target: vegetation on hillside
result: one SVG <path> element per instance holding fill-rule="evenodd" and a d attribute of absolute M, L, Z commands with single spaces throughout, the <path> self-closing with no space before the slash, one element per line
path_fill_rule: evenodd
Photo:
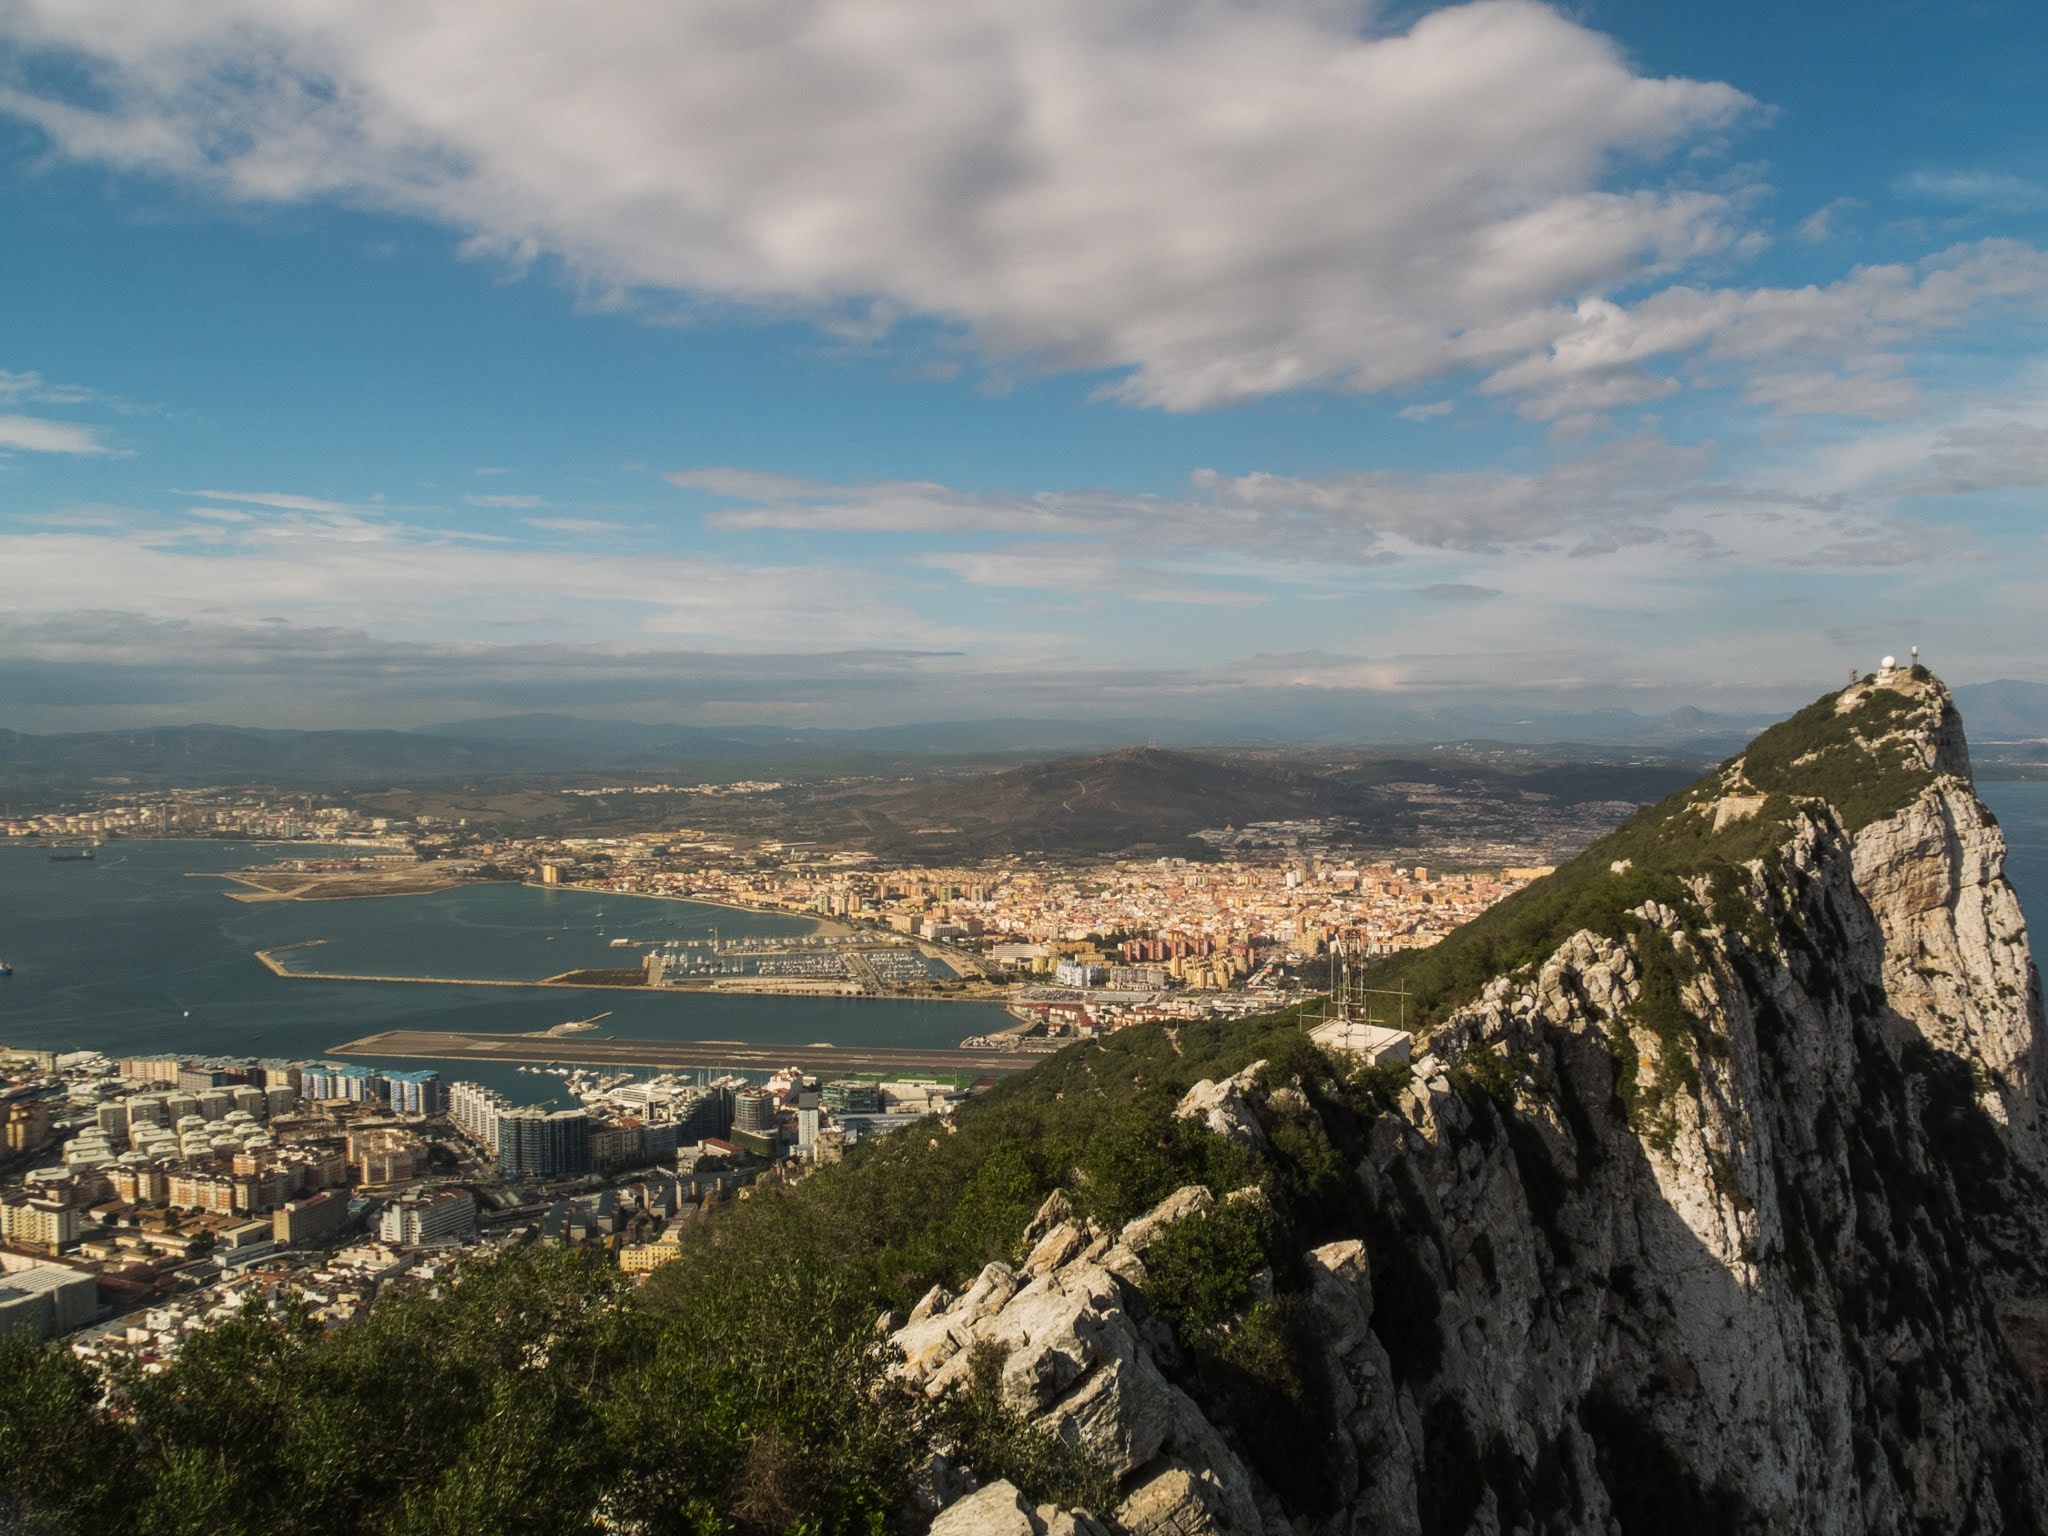
<path fill-rule="evenodd" d="M 1749 862 L 1772 859 L 1803 815 L 1831 816 L 1849 835 L 1905 807 L 1934 777 L 1894 732 L 1919 705 L 1896 691 L 1875 688 L 1848 714 L 1836 714 L 1837 694 L 1829 694 L 1758 737 L 1744 753 L 1701 782 L 1653 804 L 1544 879 L 1522 890 L 1428 949 L 1395 954 L 1368 970 L 1364 986 L 1407 991 L 1410 1020 L 1425 1029 L 1477 997 L 1490 980 L 1537 964 L 1581 929 L 1623 942 L 1638 925 L 1630 915 L 1650 900 L 1671 908 L 1690 929 L 1710 918 L 1693 894 L 1692 884 L 1704 877 L 1716 893 L 1714 920 L 1739 924 L 1748 914 L 1739 895 Z M 1753 811 L 1716 828 L 1715 804 L 1724 792 L 1762 798 Z"/>
<path fill-rule="evenodd" d="M 636 1290 L 602 1260 L 539 1247 L 464 1266 L 443 1285 L 388 1294 L 352 1325 L 324 1332 L 295 1307 L 258 1310 L 190 1340 L 171 1370 L 113 1382 L 114 1416 L 95 1406 L 100 1384 L 68 1355 L 17 1339 L 0 1346 L 0 1530 L 245 1533 L 556 1531 L 588 1528 L 593 1511 L 649 1532 L 883 1530 L 907 1503 L 924 1445 L 944 1437 L 984 1476 L 1008 1475 L 1032 1496 L 1102 1509 L 1111 1489 L 1100 1470 L 1003 1409 L 988 1371 L 933 1424 L 929 1404 L 888 1381 L 873 1333 L 879 1311 L 911 1304 L 935 1283 L 960 1289 L 991 1259 L 1016 1260 L 1024 1227 L 1050 1192 L 1062 1188 L 1079 1213 L 1116 1226 L 1185 1184 L 1264 1193 L 1185 1222 L 1154 1253 L 1152 1301 L 1185 1343 L 1178 1373 L 1301 1509 L 1326 1498 L 1317 1464 L 1298 1453 L 1325 1431 L 1322 1375 L 1296 1303 L 1302 1249 L 1356 1228 L 1356 1184 L 1345 1172 L 1363 1145 L 1333 1146 L 1322 1124 L 1363 1129 L 1388 1103 L 1385 1077 L 1341 1082 L 1289 1015 L 1249 1023 L 1136 1029 L 1064 1052 L 944 1121 L 884 1139 L 789 1189 L 765 1189 L 692 1229 L 683 1256 Z M 1320 1113 L 1277 1123 L 1270 1147 L 1256 1155 L 1171 1114 L 1186 1087 L 1264 1056 L 1275 1079 L 1303 1077 Z"/>

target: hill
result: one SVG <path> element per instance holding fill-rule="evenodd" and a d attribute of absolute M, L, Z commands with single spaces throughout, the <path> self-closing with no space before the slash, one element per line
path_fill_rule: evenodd
<path fill-rule="evenodd" d="M 1379 970 L 1423 1016 L 1414 1062 L 1374 1066 L 1317 1048 L 1296 1017 L 1130 1030 L 1070 1048 L 930 1127 L 864 1144 L 833 1166 L 690 1226 L 683 1255 L 636 1292 L 594 1258 L 534 1251 L 467 1265 L 445 1286 L 388 1297 L 352 1326 L 323 1334 L 284 1303 L 192 1339 L 174 1369 L 120 1385 L 119 1418 L 68 1354 L 0 1345 L 0 1453 L 13 1520 L 29 1529 L 396 1531 L 491 1530 L 1093 1532 L 1108 1520 L 1133 1533 L 2028 1531 L 2048 1506 L 2048 1154 L 2042 1142 L 2040 982 L 1947 690 L 1916 668 L 1829 695 L 1445 944 Z M 1171 791 L 1180 767 L 1141 761 L 1129 771 Z M 1042 804 L 1058 783 L 1027 781 L 1017 803 Z"/>
<path fill-rule="evenodd" d="M 849 790 L 839 797 L 838 807 L 875 850 L 896 857 L 963 858 L 1038 852 L 1210 857 L 1214 849 L 1192 839 L 1195 832 L 1277 822 L 1339 823 L 1346 841 L 1389 848 L 1450 843 L 1465 835 L 1540 845 L 1557 840 L 1556 818 L 1576 828 L 1588 810 L 1610 827 L 1626 809 L 1689 779 L 1689 772 L 1663 764 L 1556 764 L 1502 767 L 1447 754 L 1429 757 L 1295 749 L 1223 754 L 1131 747 L 1090 757 L 1066 758 L 994 773 L 956 774 L 934 782 Z"/>

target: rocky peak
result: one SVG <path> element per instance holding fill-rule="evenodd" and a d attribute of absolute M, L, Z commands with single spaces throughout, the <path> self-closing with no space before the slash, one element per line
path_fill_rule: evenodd
<path fill-rule="evenodd" d="M 1181 1117 L 1274 1173 L 1238 1192 L 1190 1185 L 1115 1232 L 1097 1229 L 1056 1194 L 1017 1254 L 894 1333 L 904 1375 L 935 1396 L 959 1389 L 973 1350 L 1000 1354 L 1002 1391 L 1015 1410 L 1115 1471 L 1125 1528 L 1160 1532 L 2032 1530 L 2048 1502 L 2041 1401 L 2048 1379 L 2048 1202 L 2040 1124 L 2042 997 L 1996 823 L 1973 797 L 1961 724 L 1941 682 L 1916 666 L 1865 678 L 1760 736 L 1745 753 L 1439 946 L 1390 966 L 1428 1023 L 1413 1069 L 1389 1099 L 1387 1071 L 1335 1060 L 1277 1083 L 1265 1062 L 1193 1086 Z M 1161 1318 L 1152 1244 L 1278 1190 L 1267 1229 L 1295 1247 L 1262 1280 L 1310 1331 L 1321 1431 L 1299 1447 L 1319 1472 L 1293 1493 Z M 1302 1147 L 1341 1157 L 1341 1186 L 1287 1195 Z"/>

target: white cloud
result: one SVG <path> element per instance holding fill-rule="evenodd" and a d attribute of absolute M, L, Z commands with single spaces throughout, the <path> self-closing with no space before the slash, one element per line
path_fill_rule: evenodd
<path fill-rule="evenodd" d="M 1446 399 L 1432 402 L 1414 404 L 1401 409 L 1396 414 L 1399 419 L 1415 422 L 1421 422 L 1449 415 L 1455 410 L 1456 401 Z"/>
<path fill-rule="evenodd" d="M 599 519 L 562 517 L 558 518 L 528 518 L 520 520 L 522 525 L 546 532 L 581 535 L 624 532 L 626 525 Z"/>
<path fill-rule="evenodd" d="M 1749 399 L 1784 409 L 1852 410 L 1874 404 L 1878 414 L 1891 414 L 1911 396 L 1894 349 L 1924 336 L 1949 332 L 2000 304 L 2017 303 L 2039 309 L 2048 293 L 2048 254 L 2015 240 L 1990 240 L 1952 248 L 1918 263 L 1860 267 L 1839 282 L 1823 286 L 1742 290 L 1671 286 L 1630 307 L 1593 297 L 1578 304 L 1571 324 L 1544 347 L 1494 371 L 1482 388 L 1518 397 L 1523 414 L 1543 420 L 1661 397 L 1679 386 L 1645 371 L 1652 360 L 1690 358 L 1707 370 L 1723 364 L 1756 372 Z M 1820 387 L 1825 374 L 1839 375 L 1833 388 Z M 1819 366 L 1787 371 L 1787 360 Z"/>
<path fill-rule="evenodd" d="M 1081 544 L 1063 545 L 1042 543 L 1009 546 L 996 549 L 927 554 L 920 563 L 951 573 L 974 587 L 1079 594 L 1143 603 L 1222 607 L 1246 607 L 1266 600 L 1258 593 L 1224 587 L 1197 585 L 1123 557 L 1106 546 Z"/>
<path fill-rule="evenodd" d="M 235 492 L 212 489 L 205 489 L 182 493 L 217 501 L 223 501 L 289 511 L 341 514 L 358 510 L 351 504 L 287 493 L 265 492 Z"/>
<path fill-rule="evenodd" d="M 545 506 L 544 498 L 534 494 L 499 494 L 485 495 L 471 494 L 464 497 L 466 504 L 478 508 L 528 510 Z"/>
<path fill-rule="evenodd" d="M 1530 0 L 1454 4 L 1392 31 L 1365 0 L 1223 0 L 1173 7 L 1146 0 L 712 0 L 690 5 L 439 0 L 11 0 L 0 18 L 23 58 L 62 57 L 65 71 L 16 72 L 0 107 L 37 124 L 65 154 L 184 177 L 251 202 L 338 199 L 437 218 L 516 263 L 558 252 L 594 292 L 645 289 L 811 314 L 859 343 L 902 314 L 938 317 L 995 356 L 1037 366 L 1115 370 L 1117 398 L 1176 410 L 1206 407 L 1320 383 L 1376 390 L 1514 356 L 1555 334 L 1559 305 L 1739 244 L 1742 232 L 1728 198 L 1645 176 L 1659 155 L 1706 146 L 1750 105 L 1732 86 L 1637 75 L 1609 40 Z M 87 79 L 74 95 L 49 81 Z"/>
<path fill-rule="evenodd" d="M 117 609 L 159 621 L 252 623 L 286 612 L 300 625 L 366 628 L 386 637 L 470 641 L 504 623 L 531 626 L 556 638 L 692 637 L 707 644 L 786 645 L 795 634 L 816 645 L 949 643 L 950 632 L 916 615 L 880 581 L 846 582 L 844 570 L 805 565 L 744 565 L 705 556 L 586 547 L 525 547 L 456 538 L 387 518 L 358 514 L 300 513 L 236 523 L 207 508 L 197 520 L 170 523 L 138 516 L 120 527 L 58 525 L 0 532 L 0 568 L 8 571 L 10 611 L 25 617 Z"/>
<path fill-rule="evenodd" d="M 90 425 L 19 415 L 0 415 L 0 450 L 6 450 L 86 456 L 109 456 L 117 451 L 105 442 L 100 429 Z"/>
<path fill-rule="evenodd" d="M 1840 234 L 1839 221 L 1863 206 L 1861 200 L 1851 197 L 1838 197 L 1828 202 L 1800 221 L 1796 228 L 1800 237 L 1811 243 L 1821 243 L 1835 238 Z"/>
<path fill-rule="evenodd" d="M 2048 205 L 2048 187 L 2037 181 L 2011 173 L 1987 170 L 1953 170 L 1945 171 L 1919 171 L 1900 178 L 1896 188 L 1906 195 L 2004 212 L 2031 211 Z"/>

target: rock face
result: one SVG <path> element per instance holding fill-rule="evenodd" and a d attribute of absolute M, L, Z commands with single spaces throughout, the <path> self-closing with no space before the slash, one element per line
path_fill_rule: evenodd
<path fill-rule="evenodd" d="M 1328 1499 L 1287 1509 L 1165 1370 L 1144 1295 L 1144 1247 L 1163 1225 L 1211 1203 L 1209 1191 L 1182 1191 L 1117 1235 L 1098 1232 L 1048 1203 L 1020 1274 L 998 1265 L 894 1334 L 906 1373 L 935 1395 L 957 1384 L 975 1347 L 1000 1351 L 1004 1397 L 1050 1432 L 1093 1451 L 1121 1477 L 1120 1523 L 1137 1532 L 1735 1531 L 2031 1531 L 2048 1520 L 2048 1183 L 2041 1105 L 2042 997 L 1997 827 L 1972 795 L 1960 725 L 1942 685 L 1915 668 L 1853 687 L 1834 703 L 1879 765 L 1906 765 L 1877 795 L 1851 773 L 1853 816 L 1756 758 L 1710 776 L 1683 814 L 1764 851 L 1690 882 L 1691 898 L 1643 901 L 1616 929 L 1572 933 L 1538 964 L 1496 981 L 1433 1032 L 1398 1111 L 1377 1119 L 1355 1164 L 1357 1231 L 1304 1253 L 1305 1305 L 1329 1367 L 1328 1438 L 1301 1451 L 1327 1469 Z M 1261 1146 L 1320 1113 L 1315 1084 L 1262 1088 L 1251 1070 L 1193 1091 L 1182 1110 L 1239 1144 Z"/>
<path fill-rule="evenodd" d="M 1253 1534 L 1262 1528 L 1249 1474 L 1195 1404 L 1163 1375 L 1140 1326 L 1127 1308 L 1126 1280 L 1105 1266 L 1120 1259 L 1140 1279 L 1143 1268 L 1126 1239 L 1143 1244 L 1162 1226 L 1212 1203 L 1205 1188 L 1198 1199 L 1182 1190 L 1126 1227 L 1117 1241 L 1066 1214 L 1064 1198 L 1054 1194 L 1026 1237 L 1037 1234 L 1023 1274 L 991 1263 L 966 1294 L 890 1336 L 901 1357 L 900 1373 L 934 1397 L 962 1388 L 979 1354 L 991 1351 L 1000 1361 L 1000 1393 L 1006 1405 L 1057 1439 L 1082 1449 L 1118 1478 L 1125 1496 L 1115 1517 L 1130 1532 L 1198 1536 L 1208 1532 Z"/>

